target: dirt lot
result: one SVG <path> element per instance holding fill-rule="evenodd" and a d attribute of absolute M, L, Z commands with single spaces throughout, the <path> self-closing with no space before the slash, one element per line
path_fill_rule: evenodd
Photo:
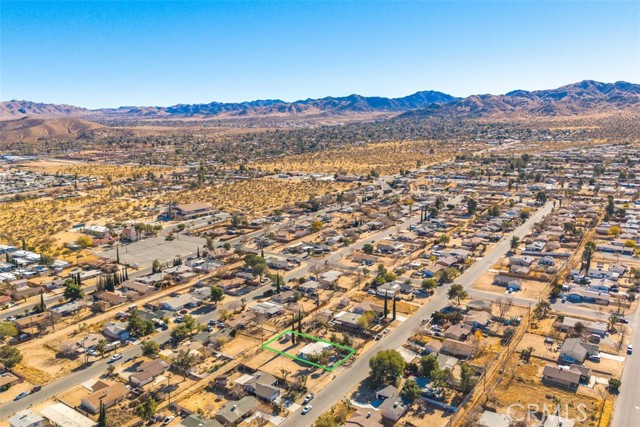
<path fill-rule="evenodd" d="M 446 425 L 449 420 L 449 414 L 443 410 L 427 403 L 413 404 L 412 406 L 402 419 L 403 421 L 411 423 L 410 425 L 417 427 L 442 427 Z"/>
<path fill-rule="evenodd" d="M 505 412 L 507 407 L 512 404 L 518 403 L 522 405 L 535 404 L 541 408 L 546 404 L 548 408 L 556 408 L 557 404 L 561 405 L 563 415 L 567 404 L 569 412 L 569 416 L 577 418 L 576 427 L 597 426 L 597 421 L 600 416 L 603 396 L 612 401 L 614 396 L 608 394 L 602 385 L 596 384 L 593 389 L 581 385 L 577 392 L 566 391 L 559 388 L 546 386 L 541 383 L 541 373 L 544 366 L 549 363 L 532 358 L 530 364 L 523 364 L 519 360 L 519 356 L 515 353 L 507 363 L 502 379 L 487 395 L 490 405 L 495 405 L 499 412 Z M 588 419 L 580 422 L 577 404 L 584 404 Z"/>
<path fill-rule="evenodd" d="M 206 417 L 213 418 L 215 415 L 227 402 L 223 394 L 211 392 L 206 390 L 203 390 L 182 401 L 178 402 L 181 405 L 192 411 L 201 413 Z"/>
<path fill-rule="evenodd" d="M 518 292 L 513 293 L 513 295 L 522 298 L 536 299 L 540 298 L 540 295 L 544 293 L 547 283 L 545 283 L 533 280 L 522 280 L 522 290 Z M 499 294 L 506 294 L 506 288 L 504 287 L 493 284 L 493 280 L 498 273 L 490 271 L 486 273 L 472 285 L 472 288 L 483 291 Z"/>

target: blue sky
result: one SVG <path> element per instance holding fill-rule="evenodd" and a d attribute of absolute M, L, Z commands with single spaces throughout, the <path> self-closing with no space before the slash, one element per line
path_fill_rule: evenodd
<path fill-rule="evenodd" d="M 0 6 L 0 100 L 16 99 L 77 105 L 92 108 L 131 105 L 172 105 L 178 103 L 232 102 L 275 98 L 288 100 L 357 94 L 396 97 L 431 88 L 459 96 L 481 93 L 502 93 L 515 89 L 546 89 L 586 79 L 611 82 L 621 80 L 640 83 L 640 2 L 584 1 L 517 1 L 327 2 L 153 1 L 39 2 L 2 0 Z"/>

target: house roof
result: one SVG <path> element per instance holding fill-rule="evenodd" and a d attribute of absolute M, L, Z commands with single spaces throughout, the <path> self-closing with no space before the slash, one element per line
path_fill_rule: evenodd
<path fill-rule="evenodd" d="M 72 408 L 62 403 L 56 403 L 44 408 L 41 412 L 41 414 L 55 425 L 67 427 L 94 427 L 95 422 Z"/>
<path fill-rule="evenodd" d="M 38 422 L 40 422 L 44 419 L 42 417 L 34 413 L 29 410 L 19 411 L 16 415 L 12 416 L 14 417 L 9 418 L 9 422 L 12 427 L 28 427 Z"/>
<path fill-rule="evenodd" d="M 347 420 L 345 422 L 344 427 L 383 427 L 382 418 L 381 412 L 367 408 L 357 408 L 356 412 Z"/>
<path fill-rule="evenodd" d="M 216 413 L 216 418 L 220 419 L 229 424 L 232 424 L 240 420 L 253 410 L 255 410 L 259 405 L 258 400 L 252 396 L 246 396 L 237 401 L 231 401 Z"/>
<path fill-rule="evenodd" d="M 548 377 L 559 380 L 565 382 L 569 382 L 574 384 L 578 384 L 581 377 L 581 373 L 577 371 L 572 370 L 566 367 L 554 366 L 548 365 L 543 368 L 543 376 Z"/>
<path fill-rule="evenodd" d="M 157 359 L 144 363 L 138 367 L 137 371 L 129 376 L 130 380 L 134 379 L 140 382 L 144 381 L 150 378 L 154 378 L 159 375 L 165 372 L 166 369 L 168 369 L 169 365 L 167 362 L 161 359 Z"/>
<path fill-rule="evenodd" d="M 387 386 L 377 391 L 376 394 L 379 397 L 385 398 L 386 399 L 394 397 L 399 395 L 399 391 L 395 386 L 391 385 L 387 385 Z"/>
<path fill-rule="evenodd" d="M 205 209 L 211 209 L 211 205 L 207 203 L 199 202 L 194 202 L 192 203 L 181 204 L 177 204 L 176 203 L 175 208 L 183 211 L 193 211 Z"/>
<path fill-rule="evenodd" d="M 99 408 L 101 400 L 107 408 L 111 406 L 126 396 L 129 392 L 123 383 L 116 382 L 98 390 L 90 394 L 83 399 L 81 404 L 89 409 L 89 405 L 92 408 Z"/>
<path fill-rule="evenodd" d="M 222 424 L 216 420 L 206 418 L 198 414 L 192 414 L 183 419 L 180 423 L 180 427 L 222 427 Z"/>
<path fill-rule="evenodd" d="M 471 323 L 477 323 L 483 325 L 488 324 L 491 319 L 491 314 L 485 311 L 474 311 L 464 316 L 464 322 L 468 324 Z"/>

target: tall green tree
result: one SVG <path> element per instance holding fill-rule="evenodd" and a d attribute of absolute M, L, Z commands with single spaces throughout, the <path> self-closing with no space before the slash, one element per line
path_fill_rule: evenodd
<path fill-rule="evenodd" d="M 585 246 L 582 257 L 583 261 L 583 267 L 586 275 L 587 274 L 588 274 L 591 264 L 594 253 L 595 255 L 596 248 L 596 244 L 592 241 L 590 241 L 585 244 Z"/>
<path fill-rule="evenodd" d="M 212 285 L 210 289 L 210 299 L 211 301 L 216 303 L 222 301 L 225 297 L 223 289 L 215 285 Z"/>
<path fill-rule="evenodd" d="M 447 293 L 449 299 L 451 300 L 455 299 L 457 300 L 457 304 L 460 305 L 461 300 L 467 297 L 469 295 L 461 284 L 453 284 L 449 289 Z"/>
<path fill-rule="evenodd" d="M 107 422 L 106 411 L 104 403 L 101 400 L 100 404 L 99 415 L 97 425 L 97 427 L 107 427 Z"/>
<path fill-rule="evenodd" d="M 136 415 L 148 423 L 155 415 L 157 410 L 157 402 L 153 398 L 149 397 L 136 406 L 135 411 Z"/>
<path fill-rule="evenodd" d="M 63 294 L 64 298 L 73 301 L 84 298 L 84 292 L 80 285 L 76 284 L 72 282 L 65 282 L 65 288 Z"/>
<path fill-rule="evenodd" d="M 7 369 L 11 369 L 21 362 L 23 358 L 23 356 L 18 348 L 14 347 L 10 345 L 5 345 L 0 348 L 0 361 Z"/>
<path fill-rule="evenodd" d="M 405 365 L 405 361 L 398 351 L 393 349 L 386 350 L 381 350 L 369 360 L 371 382 L 376 387 L 389 384 L 396 384 L 398 379 L 404 375 Z"/>

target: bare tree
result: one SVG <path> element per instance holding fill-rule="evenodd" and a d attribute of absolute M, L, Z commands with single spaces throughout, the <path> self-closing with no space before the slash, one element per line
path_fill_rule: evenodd
<path fill-rule="evenodd" d="M 513 304 L 513 297 L 506 297 L 508 298 L 499 297 L 494 302 L 498 311 L 498 316 L 501 318 L 506 318 L 507 315 L 509 311 L 510 311 Z"/>

